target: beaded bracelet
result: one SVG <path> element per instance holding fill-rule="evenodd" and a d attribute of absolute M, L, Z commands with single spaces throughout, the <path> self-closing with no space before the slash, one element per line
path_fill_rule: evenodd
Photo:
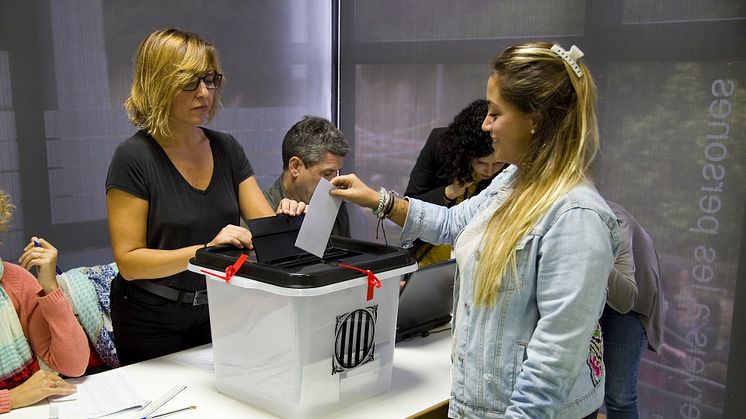
<path fill-rule="evenodd" d="M 378 218 L 382 218 L 383 216 L 382 215 L 384 207 L 386 196 L 386 190 L 382 187 L 379 192 L 380 194 L 379 202 L 378 203 L 377 208 L 372 210 L 373 214 Z"/>
<path fill-rule="evenodd" d="M 378 218 L 382 219 L 386 218 L 390 214 L 394 207 L 395 196 L 399 194 L 392 190 L 388 191 L 381 187 L 380 192 L 380 197 L 378 205 L 376 209 L 372 210 L 374 215 Z"/>

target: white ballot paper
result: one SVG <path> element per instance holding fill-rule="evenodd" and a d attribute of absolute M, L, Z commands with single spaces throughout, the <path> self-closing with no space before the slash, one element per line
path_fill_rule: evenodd
<path fill-rule="evenodd" d="M 336 188 L 330 182 L 322 177 L 314 192 L 308 207 L 308 209 L 296 240 L 295 246 L 319 257 L 323 257 L 336 217 L 342 202 L 342 198 L 330 196 L 329 191 Z"/>
<path fill-rule="evenodd" d="M 56 406 L 59 419 L 74 419 L 97 418 L 132 409 L 139 409 L 148 404 L 149 400 L 140 394 L 137 385 L 127 376 L 112 369 L 112 371 L 83 377 L 65 380 L 76 385 L 78 391 L 70 395 L 59 397 L 49 397 L 50 406 Z"/>

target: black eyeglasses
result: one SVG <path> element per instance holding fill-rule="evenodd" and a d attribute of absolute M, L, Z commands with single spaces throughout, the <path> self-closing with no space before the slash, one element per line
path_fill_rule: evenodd
<path fill-rule="evenodd" d="M 210 73 L 205 75 L 197 77 L 192 80 L 184 86 L 182 88 L 183 91 L 192 91 L 196 90 L 200 83 L 200 81 L 204 81 L 206 89 L 216 89 L 220 87 L 222 80 L 223 75 L 219 73 Z"/>

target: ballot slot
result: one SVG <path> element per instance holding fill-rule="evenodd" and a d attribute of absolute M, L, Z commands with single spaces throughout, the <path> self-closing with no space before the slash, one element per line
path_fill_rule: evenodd
<path fill-rule="evenodd" d="M 266 217 L 249 220 L 248 224 L 251 232 L 257 262 L 283 268 L 290 268 L 318 263 L 329 263 L 344 258 L 361 254 L 357 252 L 333 247 L 330 239 L 326 244 L 326 249 L 322 258 L 316 256 L 295 246 L 296 240 L 305 216 L 301 215 L 294 217 L 290 217 L 286 215 L 276 215 L 278 216 Z"/>
<path fill-rule="evenodd" d="M 344 258 L 360 255 L 361 253 L 343 249 L 338 249 L 331 247 L 327 247 L 323 258 L 307 253 L 284 257 L 274 260 L 267 261 L 268 264 L 283 268 L 292 268 L 302 266 L 307 266 L 312 264 L 321 263 L 329 265 L 336 265 L 338 261 Z"/>
<path fill-rule="evenodd" d="M 208 248 L 214 255 L 223 258 L 226 264 L 231 264 L 243 254 L 248 256 L 248 263 L 261 263 L 279 268 L 289 269 L 297 267 L 306 266 L 320 263 L 330 266 L 337 266 L 339 262 L 347 258 L 363 255 L 361 252 L 357 251 L 329 246 L 325 252 L 324 257 L 320 258 L 307 252 L 300 254 L 280 257 L 276 259 L 271 259 L 258 262 L 254 249 L 242 249 L 236 248 L 230 245 L 222 245 Z M 200 248 L 200 252 L 205 251 Z"/>
<path fill-rule="evenodd" d="M 228 245 L 213 246 L 199 249 L 192 260 L 194 264 L 220 272 L 233 265 L 243 255 L 248 255 L 248 260 L 239 267 L 235 275 L 278 286 L 299 289 L 305 289 L 325 286 L 360 277 L 360 272 L 339 265 L 347 265 L 376 273 L 389 270 L 396 266 L 407 266 L 415 262 L 406 250 L 398 247 L 338 236 L 331 236 L 327 242 L 325 255 L 321 258 L 294 246 L 304 216 L 292 217 L 278 215 L 271 217 L 250 220 L 248 224 L 253 236 L 253 249 L 241 249 Z"/>

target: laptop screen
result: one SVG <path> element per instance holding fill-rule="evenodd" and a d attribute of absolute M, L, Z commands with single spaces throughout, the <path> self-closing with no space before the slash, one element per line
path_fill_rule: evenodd
<path fill-rule="evenodd" d="M 400 341 L 411 337 L 420 335 L 425 336 L 434 328 L 450 323 L 453 303 L 453 287 L 456 270 L 456 263 L 454 259 L 427 266 L 409 274 L 400 293 L 397 326 L 396 341 Z"/>

